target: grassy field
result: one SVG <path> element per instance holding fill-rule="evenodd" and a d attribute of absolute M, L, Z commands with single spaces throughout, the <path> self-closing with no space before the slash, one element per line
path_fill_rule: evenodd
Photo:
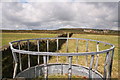
<path fill-rule="evenodd" d="M 44 34 L 38 33 L 2 33 L 2 45 L 4 46 L 5 45 L 9 45 L 9 42 L 17 40 L 26 39 L 39 38 L 53 37 L 55 37 L 59 34 L 46 34 L 42 33 Z"/>
<path fill-rule="evenodd" d="M 115 45 L 115 50 L 113 63 L 112 78 L 118 78 L 118 36 L 108 35 L 102 35 L 86 34 L 75 34 L 71 37 L 76 38 L 83 38 L 96 40 L 105 42 L 110 43 Z M 99 64 L 98 71 L 100 71 L 102 73 L 104 72 L 103 68 L 104 69 L 103 65 L 104 67 L 105 55 L 106 54 L 100 54 L 99 57 L 99 62 L 98 66 Z M 70 42 L 68 49 L 69 47 L 68 51 L 71 52 L 75 52 L 76 50 L 76 44 L 75 40 L 69 40 L 69 44 Z M 78 51 L 79 50 L 78 52 L 85 52 L 86 48 L 85 50 L 85 41 L 79 41 L 79 47 Z M 86 56 L 79 56 L 78 59 L 78 64 L 85 65 L 86 65 L 85 61 Z M 96 51 L 96 44 L 92 42 L 89 42 L 89 51 Z M 65 57 L 59 57 L 59 62 L 62 63 L 66 63 L 66 59 L 68 58 Z M 110 46 L 106 46 L 102 44 L 100 46 L 100 50 L 104 50 L 105 49 L 110 48 Z M 59 52 L 66 52 L 66 44 L 64 44 Z M 53 57 L 50 61 L 50 63 L 56 62 L 56 57 Z M 72 63 L 76 64 L 76 57 L 73 57 Z M 88 56 L 88 60 L 90 61 L 90 56 Z"/>
<path fill-rule="evenodd" d="M 74 35 L 71 37 L 80 38 L 92 39 L 97 40 L 110 43 L 115 45 L 115 51 L 113 63 L 113 68 L 112 77 L 114 78 L 118 78 L 118 36 L 112 35 L 102 35 L 86 34 L 72 34 Z M 9 45 L 7 44 L 11 41 L 23 39 L 39 38 L 50 37 L 55 37 L 59 34 L 47 34 L 31 33 L 2 33 L 2 43 L 3 47 L 5 45 Z M 69 46 L 69 52 L 75 52 L 76 46 L 76 42 L 74 40 L 70 40 L 69 43 L 70 43 Z M 100 58 L 99 62 L 100 64 L 99 63 L 100 67 L 98 69 L 102 74 L 103 72 L 103 66 L 104 62 L 103 57 L 105 57 L 105 55 L 101 55 Z M 85 41 L 81 41 L 81 43 L 79 40 L 79 45 L 81 45 L 83 46 L 79 46 L 79 52 L 84 52 L 85 50 Z M 83 57 L 79 57 L 78 64 L 85 65 L 84 61 L 85 57 L 86 56 L 81 56 Z M 95 43 L 90 42 L 92 43 L 88 44 L 92 47 L 88 47 L 90 48 L 89 51 L 93 51 L 97 50 L 95 48 Z M 66 44 L 67 43 L 63 44 L 61 50 L 58 51 L 60 52 L 66 52 Z M 59 61 L 65 63 L 66 61 L 66 57 L 59 57 Z M 52 57 L 50 61 L 48 62 L 53 63 L 51 62 L 56 62 L 56 57 Z M 105 46 L 103 47 L 102 43 L 100 49 L 101 50 L 102 50 L 106 48 L 108 48 L 111 46 Z M 73 57 L 73 64 L 74 63 L 77 61 L 74 61 L 74 59 L 77 57 Z M 90 58 L 89 56 L 88 58 Z"/>

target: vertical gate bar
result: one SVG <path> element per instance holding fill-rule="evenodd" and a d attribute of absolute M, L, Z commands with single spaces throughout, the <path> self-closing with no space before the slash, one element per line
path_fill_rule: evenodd
<path fill-rule="evenodd" d="M 68 39 L 67 37 L 66 48 L 66 52 L 68 52 Z"/>
<path fill-rule="evenodd" d="M 22 65 L 21 58 L 21 54 L 19 52 L 19 61 L 20 67 L 20 71 L 22 71 Z M 18 42 L 18 47 L 20 51 L 20 42 Z"/>
<path fill-rule="evenodd" d="M 114 49 L 113 48 L 111 58 L 110 69 L 110 76 L 111 78 L 112 69 L 113 57 L 114 53 Z"/>
<path fill-rule="evenodd" d="M 67 38 L 69 38 L 69 33 L 67 33 Z"/>
<path fill-rule="evenodd" d="M 72 74 L 72 56 L 67 57 L 69 58 L 69 64 L 68 75 L 68 79 L 71 80 Z"/>
<path fill-rule="evenodd" d="M 63 64 L 61 62 L 61 76 L 63 73 Z"/>
<path fill-rule="evenodd" d="M 67 37 L 66 47 L 66 51 L 68 54 L 68 39 Z M 66 57 L 66 63 L 68 63 L 68 57 Z"/>
<path fill-rule="evenodd" d="M 15 78 L 17 71 L 17 67 L 18 63 L 15 63 L 14 69 L 13 78 Z"/>
<path fill-rule="evenodd" d="M 59 43 L 57 38 L 57 52 L 59 49 Z M 59 57 L 57 55 L 57 62 L 58 64 L 58 59 Z"/>
<path fill-rule="evenodd" d="M 78 54 L 78 38 L 76 41 L 76 51 Z M 76 56 L 76 64 L 78 64 L 78 56 Z"/>
<path fill-rule="evenodd" d="M 96 60 L 95 69 L 96 71 L 98 67 L 99 55 L 98 53 L 96 56 Z M 99 52 L 99 42 L 97 42 L 96 49 L 97 52 Z"/>
<path fill-rule="evenodd" d="M 86 40 L 86 52 L 88 52 L 88 40 Z M 86 66 L 88 66 L 88 56 L 86 54 Z"/>
<path fill-rule="evenodd" d="M 44 66 L 44 76 L 45 80 L 47 80 L 48 76 L 47 63 L 47 56 L 45 56 L 47 55 L 43 56 Z"/>
<path fill-rule="evenodd" d="M 28 68 L 30 68 L 30 55 L 28 53 Z M 29 39 L 28 41 L 27 39 L 28 50 L 29 52 L 30 46 L 29 47 L 30 44 Z"/>
<path fill-rule="evenodd" d="M 35 67 L 35 74 L 34 72 L 35 75 L 35 79 L 37 77 L 36 66 Z"/>
<path fill-rule="evenodd" d="M 103 78 L 106 80 L 107 76 L 107 67 L 106 69 L 108 58 L 109 52 L 106 53 L 106 54 L 104 66 L 104 73 Z"/>
<path fill-rule="evenodd" d="M 40 52 L 40 48 L 39 50 L 40 47 L 39 44 L 39 40 L 37 40 L 37 48 L 38 52 Z M 40 56 L 38 54 L 38 61 L 37 59 L 38 62 L 38 66 L 39 64 Z"/>
<path fill-rule="evenodd" d="M 47 52 L 49 52 L 49 40 L 47 40 Z M 49 56 L 47 56 L 47 64 L 49 60 Z"/>
<path fill-rule="evenodd" d="M 107 78 L 109 79 L 111 77 L 110 70 L 111 60 L 111 56 L 109 51 L 108 55 L 107 66 Z"/>
<path fill-rule="evenodd" d="M 16 53 L 15 53 L 12 51 L 13 58 L 15 63 L 14 68 L 13 78 L 15 78 L 17 71 L 18 60 L 17 57 Z"/>
<path fill-rule="evenodd" d="M 92 70 L 91 72 L 94 62 L 94 55 L 91 55 L 91 58 L 89 70 L 89 78 L 92 78 L 93 77 L 92 72 Z"/>

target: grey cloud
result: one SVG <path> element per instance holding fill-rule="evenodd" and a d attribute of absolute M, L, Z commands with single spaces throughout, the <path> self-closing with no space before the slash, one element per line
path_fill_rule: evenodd
<path fill-rule="evenodd" d="M 2 18 L 3 27 L 7 29 L 54 29 L 70 27 L 80 28 L 84 27 L 88 28 L 107 29 L 116 29 L 118 20 L 118 3 L 116 2 L 101 2 L 85 3 L 76 2 L 78 3 L 71 2 L 73 3 L 66 2 L 62 3 L 58 2 L 47 2 L 33 3 L 35 2 L 27 3 L 18 3 L 14 2 L 16 3 L 3 3 L 2 9 L 3 13 Z"/>

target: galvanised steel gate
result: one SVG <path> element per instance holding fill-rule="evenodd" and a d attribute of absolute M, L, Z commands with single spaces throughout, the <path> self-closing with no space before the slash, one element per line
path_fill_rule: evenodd
<path fill-rule="evenodd" d="M 114 52 L 114 48 L 115 46 L 109 43 L 107 43 L 100 41 L 88 39 L 76 38 L 65 38 L 59 37 L 61 38 L 45 38 L 29 39 L 14 41 L 9 43 L 10 45 L 15 63 L 14 71 L 13 76 L 13 78 L 32 78 L 36 78 L 36 77 L 44 75 L 44 78 L 47 79 L 48 77 L 48 75 L 55 74 L 59 74 L 61 75 L 68 74 L 68 79 L 71 79 L 72 75 L 84 76 L 88 78 L 94 79 L 96 78 L 103 79 L 107 79 L 111 78 L 112 66 Z M 21 55 L 23 55 L 26 54 L 28 55 L 28 68 L 24 70 L 22 70 L 22 66 Z M 60 46 L 59 45 L 59 41 L 61 40 L 66 40 L 66 52 L 60 53 L 58 50 Z M 30 55 L 33 55 L 38 56 L 37 59 L 37 61 L 38 65 L 34 66 L 31 67 L 30 63 Z M 49 49 L 50 48 L 49 43 L 50 40 L 55 40 L 56 42 L 56 52 L 50 52 Z M 46 44 L 47 50 L 46 52 L 41 52 L 40 49 L 40 45 L 39 41 L 42 40 L 46 40 Z M 37 51 L 30 51 L 30 41 L 36 41 L 37 47 Z M 75 51 L 73 52 L 69 52 L 69 44 L 75 44 Z M 21 42 L 26 42 L 27 44 L 27 50 L 25 50 L 21 49 L 20 44 L 21 46 Z M 49 63 L 49 56 L 55 56 L 56 58 L 56 62 L 52 63 Z M 81 52 L 79 51 L 83 49 L 79 49 L 80 46 L 79 43 L 84 43 L 82 42 L 86 43 L 84 45 L 85 52 Z M 66 62 L 64 63 L 60 62 L 60 57 L 64 57 L 62 56 L 66 57 Z M 40 56 L 42 56 L 43 60 L 43 64 L 40 64 Z M 110 47 L 104 48 L 106 49 L 101 50 L 99 49 L 106 45 Z M 103 65 L 99 67 L 104 69 L 101 70 L 100 72 L 98 68 L 100 64 L 102 64 Z M 90 48 L 92 47 L 97 51 L 90 51 Z M 78 63 L 82 61 L 82 63 L 86 63 L 86 65 L 82 65 Z M 102 53 L 105 57 L 103 58 L 99 57 Z M 73 40 L 75 41 L 75 43 L 71 43 L 68 41 Z M 12 45 L 17 44 L 18 46 L 18 48 L 16 48 Z M 104 62 L 100 63 L 101 59 L 104 59 Z M 83 56 L 85 60 L 84 62 L 80 59 L 82 59 Z M 88 44 L 93 43 L 95 44 L 90 45 Z M 76 62 L 74 63 L 73 64 L 73 59 Z M 18 70 L 19 68 L 20 72 L 18 74 Z M 100 44 L 103 44 L 101 47 Z"/>

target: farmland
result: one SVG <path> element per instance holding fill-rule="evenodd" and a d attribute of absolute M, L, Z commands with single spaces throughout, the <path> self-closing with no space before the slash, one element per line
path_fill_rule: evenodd
<path fill-rule="evenodd" d="M 115 45 L 115 52 L 113 62 L 113 67 L 112 76 L 113 78 L 117 78 L 118 76 L 118 49 L 119 51 L 118 44 L 118 36 L 110 35 L 105 36 L 107 35 L 101 35 L 87 34 L 75 34 L 71 37 L 82 38 L 91 39 L 101 41 L 110 43 Z M 69 52 L 75 52 L 75 47 L 76 49 L 75 42 L 76 41 L 71 40 L 68 42 L 72 44 L 69 45 Z M 99 62 L 100 62 L 99 66 L 100 64 L 99 71 L 101 71 L 101 73 L 103 73 L 103 69 L 104 59 L 103 57 L 105 57 L 105 55 L 101 55 L 100 58 Z M 85 65 L 84 60 L 85 62 L 85 58 L 86 57 L 83 56 L 79 57 L 80 61 L 78 60 L 79 61 L 78 64 L 80 64 Z M 66 52 L 65 48 L 66 46 L 65 45 L 67 44 L 64 44 L 61 49 L 60 52 Z M 59 57 L 60 62 L 64 62 L 65 64 L 66 58 L 65 57 L 61 57 L 60 59 Z M 96 49 L 94 45 L 96 44 L 89 44 L 89 45 L 93 46 L 89 48 L 94 50 L 92 51 L 96 51 L 93 49 Z M 79 47 L 79 52 L 85 52 L 85 49 L 81 47 Z M 107 48 L 104 46 L 99 47 L 102 49 L 100 50 Z M 55 62 L 55 58 L 54 60 L 55 56 L 52 60 L 51 58 L 51 62 Z M 83 44 L 79 42 L 79 45 L 81 45 Z M 77 62 L 73 60 L 73 63 Z M 75 57 L 72 58 L 75 59 Z M 84 43 L 83 45 L 85 45 Z"/>
<path fill-rule="evenodd" d="M 114 78 L 118 78 L 118 49 L 119 51 L 118 44 L 118 37 L 120 36 L 114 35 L 105 35 L 89 34 L 73 34 L 73 36 L 71 37 L 78 38 L 83 38 L 96 40 L 110 43 L 115 45 L 115 52 L 114 56 L 113 65 L 112 77 Z M 41 33 L 2 33 L 2 46 L 6 45 L 10 45 L 8 43 L 15 40 L 25 39 L 38 38 L 53 37 L 55 37 L 59 35 L 61 33 L 57 34 Z M 75 41 L 71 41 L 73 40 L 70 41 L 68 42 L 72 44 L 69 44 L 69 52 L 73 52 L 76 51 L 72 48 L 75 48 Z M 65 47 L 66 43 L 64 43 L 59 51 L 60 52 L 64 52 L 66 51 Z M 64 62 L 66 58 L 64 57 L 62 57 L 58 60 L 60 60 L 60 62 Z M 52 57 L 50 61 L 51 62 L 56 62 L 55 57 Z M 84 52 L 84 48 L 83 50 L 81 46 L 79 49 L 79 52 Z M 100 63 L 104 63 L 104 59 L 103 61 L 101 58 Z M 79 58 L 81 58 L 81 62 L 83 61 L 81 57 Z M 100 48 L 104 48 L 106 47 L 102 47 Z M 74 60 L 73 63 L 75 62 Z M 81 64 L 80 62 L 79 64 Z M 79 43 L 80 45 L 80 42 Z"/>
<path fill-rule="evenodd" d="M 29 39 L 36 38 L 40 38 L 51 37 L 55 37 L 59 34 L 52 34 L 40 33 L 41 34 L 37 33 L 2 33 L 2 43 L 3 47 L 5 45 L 10 45 L 8 43 L 12 41 L 24 39 Z"/>

